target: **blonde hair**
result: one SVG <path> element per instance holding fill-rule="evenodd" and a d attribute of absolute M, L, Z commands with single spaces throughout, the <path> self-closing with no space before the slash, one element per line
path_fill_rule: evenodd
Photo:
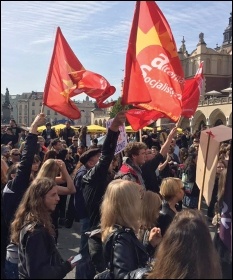
<path fill-rule="evenodd" d="M 101 219 L 102 241 L 103 241 L 107 238 L 108 234 L 113 231 L 114 225 L 115 223 L 121 226 L 126 227 L 132 228 L 136 233 L 139 228 L 139 220 L 141 209 L 140 185 L 134 182 L 120 179 L 116 179 L 111 182 L 108 186 L 102 201 L 101 208 Z"/>
<path fill-rule="evenodd" d="M 150 229 L 155 226 L 156 222 L 157 218 L 158 220 L 159 213 L 161 206 L 162 201 L 161 200 L 160 196 L 158 194 L 151 191 L 146 191 L 143 196 L 142 203 L 141 211 L 140 220 L 142 226 L 148 229 Z"/>
<path fill-rule="evenodd" d="M 168 201 L 172 199 L 172 198 L 176 196 L 176 195 L 180 190 L 183 186 L 181 179 L 173 177 L 168 177 L 163 179 L 160 188 L 160 193 L 166 201 Z"/>
<path fill-rule="evenodd" d="M 36 178 L 42 178 L 46 177 L 55 180 L 56 176 L 58 176 L 59 172 L 59 166 L 57 164 L 55 159 L 47 159 L 42 165 L 38 173 L 37 174 Z"/>

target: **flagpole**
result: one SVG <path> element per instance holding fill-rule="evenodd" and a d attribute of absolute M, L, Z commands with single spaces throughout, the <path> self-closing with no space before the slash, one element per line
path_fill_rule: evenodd
<path fill-rule="evenodd" d="M 141 143 L 142 141 L 142 129 L 140 129 L 139 132 L 139 139 Z"/>
<path fill-rule="evenodd" d="M 44 113 L 44 104 L 42 104 L 40 113 L 42 113 L 40 114 Z"/>
<path fill-rule="evenodd" d="M 208 155 L 210 140 L 210 136 L 212 135 L 208 134 L 207 146 L 206 153 L 205 161 L 204 165 L 204 169 L 203 178 L 202 185 L 200 191 L 198 205 L 198 210 L 202 209 L 201 208 L 201 202 L 203 194 L 204 186 L 206 171 L 206 170 Z"/>
<path fill-rule="evenodd" d="M 180 125 L 182 120 L 183 120 L 183 116 L 180 116 L 176 124 L 176 126 L 178 129 Z"/>

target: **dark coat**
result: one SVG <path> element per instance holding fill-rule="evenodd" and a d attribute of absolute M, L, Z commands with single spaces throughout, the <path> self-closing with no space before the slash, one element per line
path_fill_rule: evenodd
<path fill-rule="evenodd" d="M 71 266 L 69 262 L 62 259 L 56 247 L 54 237 L 50 235 L 44 227 L 38 224 L 33 231 L 29 231 L 29 229 L 27 226 L 22 229 L 20 233 L 19 252 L 19 262 L 18 266 L 20 279 L 61 279 L 65 277 L 67 273 L 71 271 Z"/>
<path fill-rule="evenodd" d="M 57 138 L 57 137 L 56 133 L 54 129 L 51 129 L 49 134 L 50 136 L 51 137 L 47 139 L 47 129 L 44 129 L 42 133 L 42 137 L 45 139 L 45 143 L 46 147 L 49 145 L 51 140 Z"/>
<path fill-rule="evenodd" d="M 133 230 L 129 228 L 125 228 L 122 230 L 116 230 L 120 232 L 116 236 L 114 244 L 112 270 L 114 274 L 114 279 L 134 279 L 138 268 L 142 267 L 146 267 L 149 260 L 149 255 L 147 252 L 146 248 L 138 239 L 135 234 Z M 111 233 L 104 244 L 103 243 L 104 256 L 106 263 L 110 263 L 112 251 L 114 234 Z"/>
<path fill-rule="evenodd" d="M 108 170 L 114 155 L 117 143 L 119 132 L 114 132 L 109 129 L 108 128 L 108 132 L 102 147 L 102 153 L 98 163 L 83 176 L 82 183 L 83 195 L 90 220 L 90 225 L 91 229 L 95 229 L 99 225 L 100 221 L 100 207 L 102 200 L 104 194 L 108 184 L 113 178 L 108 174 Z"/>
<path fill-rule="evenodd" d="M 155 172 L 159 165 L 162 160 L 163 162 L 163 157 L 160 153 L 157 155 L 152 159 L 144 163 L 141 167 L 142 172 L 142 176 L 144 180 L 146 189 L 151 191 L 159 193 L 160 189 L 159 188 L 159 183 Z"/>
<path fill-rule="evenodd" d="M 171 223 L 172 222 L 174 217 L 176 213 L 171 209 L 167 201 L 164 200 L 162 203 L 162 209 L 160 210 L 159 217 L 157 221 L 157 228 L 158 226 L 161 230 L 162 237 L 164 235 L 168 227 Z"/>
<path fill-rule="evenodd" d="M 8 228 L 13 218 L 15 213 L 15 212 L 21 200 L 29 185 L 30 181 L 30 177 L 32 165 L 34 159 L 35 151 L 36 153 L 35 147 L 37 144 L 37 135 L 29 133 L 26 139 L 24 148 L 22 152 L 22 157 L 18 169 L 17 173 L 15 178 L 9 181 L 8 182 L 3 190 L 2 206 L 3 210 L 3 215 Z"/>

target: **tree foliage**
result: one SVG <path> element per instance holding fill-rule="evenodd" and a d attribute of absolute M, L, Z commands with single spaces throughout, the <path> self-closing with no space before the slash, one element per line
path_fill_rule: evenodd
<path fill-rule="evenodd" d="M 119 97 L 117 101 L 114 106 L 113 106 L 111 111 L 110 114 L 110 118 L 114 118 L 118 112 L 122 111 L 124 109 L 126 111 L 133 108 L 133 106 L 131 105 L 123 106 L 121 103 L 121 97 Z M 127 125 L 128 125 L 127 121 L 126 124 Z"/>

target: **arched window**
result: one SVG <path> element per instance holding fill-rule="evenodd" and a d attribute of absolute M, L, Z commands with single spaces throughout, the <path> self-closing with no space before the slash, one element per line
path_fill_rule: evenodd
<path fill-rule="evenodd" d="M 223 123 L 221 119 L 219 119 L 215 122 L 214 126 L 224 125 L 223 124 Z"/>
<path fill-rule="evenodd" d="M 185 75 L 188 76 L 189 76 L 189 63 L 187 62 L 185 66 Z"/>

